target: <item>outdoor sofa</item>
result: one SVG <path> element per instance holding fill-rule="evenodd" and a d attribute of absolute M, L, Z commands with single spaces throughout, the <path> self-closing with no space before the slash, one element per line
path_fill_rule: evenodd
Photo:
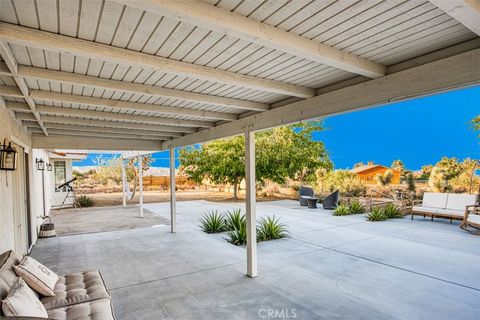
<path fill-rule="evenodd" d="M 412 206 L 411 219 L 413 220 L 414 215 L 422 215 L 431 217 L 432 222 L 434 217 L 447 218 L 452 222 L 452 220 L 464 220 L 469 214 L 470 210 L 476 207 L 478 199 L 476 195 L 447 193 L 437 193 L 428 192 L 424 193 L 422 202 L 420 206 Z M 477 218 L 472 215 L 473 220 Z"/>
<path fill-rule="evenodd" d="M 43 306 L 48 314 L 48 318 L 42 317 L 33 317 L 12 316 L 6 317 L 2 311 L 5 300 L 12 288 L 18 288 L 19 282 L 26 283 L 22 278 L 20 281 L 15 271 L 14 266 L 19 266 L 20 262 L 13 251 L 11 250 L 0 255 L 0 318 L 11 319 L 50 319 L 67 320 L 71 319 L 80 320 L 115 320 L 111 298 L 99 270 L 92 270 L 68 274 L 64 276 L 58 276 L 58 281 L 55 283 L 52 296 L 43 296 L 35 292 L 31 291 L 37 298 L 34 302 L 39 303 Z M 22 305 L 26 309 L 38 306 Z M 28 290 L 35 288 L 31 285 Z"/>

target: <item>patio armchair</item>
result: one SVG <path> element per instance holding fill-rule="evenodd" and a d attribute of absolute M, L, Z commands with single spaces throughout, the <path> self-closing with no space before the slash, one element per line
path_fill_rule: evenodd
<path fill-rule="evenodd" d="M 322 200 L 323 209 L 328 210 L 333 210 L 336 208 L 337 208 L 339 200 L 339 190 L 336 190 L 325 198 Z"/>
<path fill-rule="evenodd" d="M 27 312 L 39 307 L 35 303 L 43 305 L 49 319 L 67 320 L 72 319 L 114 320 L 113 306 L 110 295 L 106 287 L 102 277 L 98 270 L 86 271 L 68 274 L 64 276 L 59 276 L 57 281 L 53 289 L 54 296 L 47 296 L 37 295 L 36 302 L 29 300 L 30 304 L 24 303 L 21 309 Z M 12 288 L 21 281 L 15 271 L 14 267 L 20 265 L 20 262 L 13 251 L 11 250 L 0 255 L 0 318 L 4 318 L 2 303 L 6 298 Z M 6 319 L 47 319 L 47 318 L 33 318 L 20 316 L 8 316 Z"/>
<path fill-rule="evenodd" d="M 299 196 L 300 206 L 307 206 L 308 204 L 307 199 L 301 197 L 312 197 L 314 196 L 314 192 L 312 188 L 303 186 L 300 186 L 299 191 Z"/>
<path fill-rule="evenodd" d="M 480 229 L 480 205 L 470 205 L 466 207 L 465 214 L 461 225 L 460 226 L 461 229 L 467 230 L 468 226 L 474 227 L 475 228 Z"/>

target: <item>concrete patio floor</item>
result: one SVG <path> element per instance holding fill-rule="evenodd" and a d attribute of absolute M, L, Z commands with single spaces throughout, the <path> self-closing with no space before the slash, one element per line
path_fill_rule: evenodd
<path fill-rule="evenodd" d="M 169 234 L 169 226 L 67 236 L 39 240 L 31 255 L 60 274 L 92 268 L 100 268 L 113 299 L 117 319 L 377 319 L 476 319 L 480 313 L 480 237 L 465 232 L 445 220 L 431 221 L 417 217 L 413 222 L 408 218 L 373 223 L 365 221 L 364 215 L 336 217 L 325 211 L 302 208 L 294 201 L 257 202 L 257 216 L 276 215 L 287 225 L 292 234 L 291 238 L 258 243 L 259 277 L 254 279 L 246 277 L 246 254 L 244 248 L 231 245 L 224 240 L 222 235 L 206 235 L 199 230 L 198 219 L 203 212 L 214 209 L 223 210 L 232 209 L 235 205 L 202 201 L 177 202 L 177 234 Z M 169 203 L 147 204 L 149 210 L 164 218 L 169 218 Z"/>

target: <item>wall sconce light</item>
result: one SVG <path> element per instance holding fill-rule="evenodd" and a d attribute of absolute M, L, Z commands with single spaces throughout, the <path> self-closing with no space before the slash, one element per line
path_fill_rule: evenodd
<path fill-rule="evenodd" d="M 48 163 L 46 164 L 47 168 L 47 171 L 52 171 L 52 164 Z"/>
<path fill-rule="evenodd" d="M 11 146 L 11 142 L 10 141 L 7 147 L 6 140 L 5 138 L 2 145 L 1 143 L 0 146 L 0 170 L 6 170 L 11 171 L 16 170 L 17 164 L 17 151 Z"/>
<path fill-rule="evenodd" d="M 36 160 L 37 170 L 42 171 L 46 170 L 45 169 L 45 161 L 44 163 L 43 159 L 39 159 L 37 158 Z"/>

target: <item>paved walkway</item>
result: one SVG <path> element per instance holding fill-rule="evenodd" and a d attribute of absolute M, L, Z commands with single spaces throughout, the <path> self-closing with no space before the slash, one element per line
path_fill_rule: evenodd
<path fill-rule="evenodd" d="M 357 319 L 476 319 L 480 313 L 480 237 L 469 234 L 459 229 L 457 224 L 439 220 L 434 222 L 418 218 L 413 222 L 408 218 L 373 223 L 365 221 L 364 215 L 336 217 L 325 211 L 300 208 L 295 201 L 262 202 L 257 204 L 259 216 L 276 214 L 292 231 L 292 238 L 259 243 L 258 249 L 259 265 L 259 277 L 254 279 L 246 277 L 246 249 L 228 244 L 221 235 L 206 235 L 198 229 L 198 219 L 203 212 L 213 209 L 224 210 L 233 208 L 232 204 L 213 203 L 205 201 L 178 202 L 178 226 L 176 234 L 170 234 L 168 226 L 60 237 L 40 240 L 31 254 L 60 274 L 90 268 L 99 268 L 103 274 L 114 301 L 117 319 Z M 165 218 L 169 218 L 169 203 L 145 205 L 148 209 Z"/>

